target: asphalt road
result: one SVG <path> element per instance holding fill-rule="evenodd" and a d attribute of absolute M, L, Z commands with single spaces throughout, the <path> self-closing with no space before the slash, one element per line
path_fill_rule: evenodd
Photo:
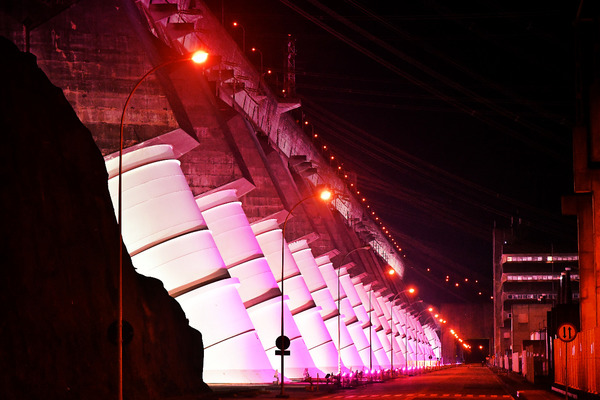
<path fill-rule="evenodd" d="M 331 399 L 356 399 L 391 398 L 396 399 L 417 400 L 442 399 L 446 398 L 459 399 L 513 399 L 509 392 L 505 389 L 496 376 L 491 370 L 485 367 L 473 365 L 445 369 L 427 374 L 392 380 L 382 383 L 369 385 L 354 389 L 344 390 L 321 397 Z"/>
<path fill-rule="evenodd" d="M 286 394 L 291 399 L 340 399 L 363 400 L 378 399 L 397 400 L 441 400 L 445 399 L 464 400 L 508 400 L 512 399 L 537 400 L 562 400 L 557 395 L 544 390 L 538 390 L 521 377 L 511 378 L 506 373 L 498 375 L 489 368 L 475 364 L 452 367 L 419 375 L 401 377 L 383 382 L 363 384 L 356 387 L 346 388 L 337 388 L 332 385 L 309 386 L 305 384 L 292 384 L 286 385 Z M 229 399 L 234 398 L 238 400 L 264 398 L 276 398 L 280 391 L 276 385 L 255 387 L 213 387 L 213 393 L 210 399 Z"/>

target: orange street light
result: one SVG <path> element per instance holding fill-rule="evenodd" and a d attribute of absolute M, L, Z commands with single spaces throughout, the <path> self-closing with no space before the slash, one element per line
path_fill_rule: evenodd
<path fill-rule="evenodd" d="M 340 277 L 341 269 L 345 261 L 349 255 L 356 252 L 360 250 L 371 250 L 371 245 L 367 245 L 362 247 L 356 248 L 350 251 L 344 255 L 340 264 L 337 269 L 337 301 L 338 313 L 337 317 L 338 339 L 338 349 L 341 349 L 341 323 L 340 325 L 341 317 L 341 313 L 338 311 L 341 310 L 340 285 Z M 331 192 L 326 189 L 321 192 L 320 196 L 322 200 L 328 200 L 331 196 Z M 341 351 L 338 351 L 338 374 L 341 383 Z M 370 355 L 369 369 L 372 369 L 372 360 Z M 369 311 L 369 322 L 370 320 L 370 309 Z M 369 343 L 371 347 L 371 342 L 369 339 Z"/>
<path fill-rule="evenodd" d="M 255 47 L 252 47 L 251 50 L 253 52 L 258 52 L 260 56 L 260 72 L 262 78 L 263 72 L 263 54 L 261 50 Z"/>
<path fill-rule="evenodd" d="M 245 30 L 243 26 L 236 21 L 235 21 L 231 24 L 235 27 L 237 27 L 241 28 L 242 32 L 242 50 L 244 54 L 245 52 Z"/>
<path fill-rule="evenodd" d="M 285 232 L 288 220 L 296 208 L 306 200 L 317 197 L 323 201 L 329 201 L 332 197 L 332 191 L 325 187 L 321 187 L 317 192 L 299 201 L 291 208 L 286 217 L 283 224 L 282 229 L 281 258 L 281 333 L 280 340 L 282 344 L 285 338 L 284 329 L 284 316 L 285 304 L 284 291 L 285 273 L 284 269 L 285 253 L 284 251 L 285 247 Z M 281 350 L 281 385 L 280 394 L 275 397 L 287 397 L 284 393 L 284 358 L 285 352 Z"/>
<path fill-rule="evenodd" d="M 207 61 L 209 55 L 206 51 L 200 50 L 198 51 L 197 51 L 192 55 L 191 59 L 194 63 L 201 64 Z"/>
<path fill-rule="evenodd" d="M 188 61 L 192 61 L 200 65 L 208 60 L 209 54 L 205 51 L 199 50 L 191 54 L 189 54 L 185 57 L 166 61 L 152 68 L 139 79 L 129 94 L 123 106 L 120 122 L 119 135 L 118 191 L 117 202 L 117 218 L 119 233 L 119 263 L 118 314 L 117 340 L 118 344 L 118 385 L 119 399 L 122 399 L 123 393 L 123 310 L 123 255 L 122 218 L 122 164 L 124 141 L 124 120 L 127 107 L 133 95 L 137 89 L 148 76 L 161 68 L 171 64 Z"/>

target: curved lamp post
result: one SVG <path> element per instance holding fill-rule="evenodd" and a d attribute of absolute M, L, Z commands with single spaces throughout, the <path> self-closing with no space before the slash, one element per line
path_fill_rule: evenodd
<path fill-rule="evenodd" d="M 346 253 L 337 269 L 337 301 L 338 313 L 337 317 L 338 341 L 338 375 L 341 379 L 341 336 L 340 331 L 341 327 L 340 322 L 341 314 L 340 316 L 341 311 L 340 304 L 340 271 L 342 266 L 343 266 L 346 259 L 349 255 L 360 250 L 370 250 L 372 246 L 369 245 L 357 248 L 356 248 Z"/>
<path fill-rule="evenodd" d="M 391 321 L 390 328 L 391 326 L 390 341 L 390 362 L 392 379 L 394 375 L 393 362 L 393 308 L 394 302 L 398 296 L 406 292 L 410 292 L 408 293 L 413 294 L 417 291 L 413 288 L 410 288 L 397 293 L 392 299 L 390 307 L 390 315 Z M 406 355 L 405 359 L 407 364 L 408 348 L 407 349 Z M 390 276 L 394 274 L 393 272 L 390 272 Z M 393 269 L 389 271 L 394 271 Z M 408 336 L 405 334 L 406 338 Z"/>
<path fill-rule="evenodd" d="M 251 50 L 252 52 L 256 52 L 259 54 L 260 58 L 260 79 L 262 82 L 263 70 L 263 54 L 261 50 L 255 47 L 252 47 Z"/>
<path fill-rule="evenodd" d="M 329 201 L 332 197 L 332 192 L 326 188 L 322 188 L 322 189 L 311 195 L 299 201 L 291 208 L 286 217 L 283 224 L 282 231 L 281 258 L 281 333 L 280 340 L 282 345 L 281 352 L 281 380 L 280 387 L 281 385 L 280 393 L 275 397 L 284 398 L 288 397 L 284 391 L 284 356 L 285 356 L 283 347 L 284 337 L 284 282 L 285 273 L 284 269 L 285 251 L 284 253 L 285 245 L 285 232 L 288 220 L 296 207 L 297 207 L 305 201 L 309 199 L 317 197 L 323 201 Z"/>
<path fill-rule="evenodd" d="M 242 32 L 242 50 L 245 55 L 245 37 L 246 35 L 244 27 L 239 23 L 236 21 L 235 20 L 232 24 L 232 26 L 241 28 Z"/>
<path fill-rule="evenodd" d="M 139 79 L 136 84 L 130 92 L 123 107 L 120 122 L 119 145 L 118 185 L 117 218 L 119 233 L 119 286 L 118 290 L 119 302 L 119 310 L 117 330 L 118 354 L 119 396 L 119 400 L 123 400 L 123 336 L 122 332 L 123 328 L 123 248 L 122 225 L 122 165 L 124 138 L 124 120 L 127 107 L 133 95 L 137 89 L 146 78 L 157 70 L 171 64 L 187 61 L 192 61 L 197 64 L 201 64 L 207 61 L 209 54 L 205 51 L 199 50 L 186 57 L 166 61 L 152 68 Z"/>

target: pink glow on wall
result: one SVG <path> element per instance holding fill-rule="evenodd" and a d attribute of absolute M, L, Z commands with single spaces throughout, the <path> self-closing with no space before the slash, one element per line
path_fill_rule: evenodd
<path fill-rule="evenodd" d="M 364 328 L 366 337 L 370 337 L 373 354 L 376 360 L 378 365 L 382 368 L 390 368 L 390 360 L 389 360 L 385 350 L 377 333 L 372 325 Z"/>
<path fill-rule="evenodd" d="M 247 310 L 273 368 L 280 366 L 280 356 L 275 355 L 275 339 L 281 335 L 281 292 L 274 275 L 264 255 L 234 190 L 227 189 L 196 197 L 196 202 L 209 228 L 212 232 L 217 246 L 227 266 L 229 273 L 240 280 L 241 286 L 239 290 Z M 285 335 L 291 340 L 290 349 L 291 355 L 286 358 L 285 378 L 292 379 L 303 378 L 306 370 L 313 377 L 319 374 L 324 377 L 324 372 L 317 368 L 294 320 L 286 302 L 284 306 L 284 323 Z"/>
<path fill-rule="evenodd" d="M 322 308 L 321 313 L 326 326 L 339 352 L 344 366 L 353 370 L 362 370 L 365 366 L 354 344 L 348 329 L 342 319 L 338 329 L 338 312 L 336 304 L 318 267 L 314 257 L 310 248 L 305 240 L 301 240 L 290 244 L 289 246 L 297 265 L 302 274 L 316 304 Z"/>
<path fill-rule="evenodd" d="M 201 215 L 198 211 L 193 209 L 193 197 L 184 175 L 181 171 L 179 161 L 172 159 L 173 155 L 170 145 L 162 145 L 139 149 L 127 154 L 123 161 L 125 168 L 122 177 L 122 201 L 123 237 L 127 237 L 127 247 L 130 254 L 134 255 L 147 248 L 181 234 L 206 227 Z M 109 176 L 108 184 L 114 206 L 117 202 L 118 188 L 118 178 Z M 168 218 L 161 218 L 159 214 L 153 218 L 147 218 L 157 210 L 164 210 L 171 207 Z M 113 170 L 114 159 L 107 162 L 107 170 Z"/>
<path fill-rule="evenodd" d="M 173 296 L 196 286 L 200 286 L 205 281 L 222 275 L 229 277 L 223 261 L 214 242 L 211 232 L 206 229 L 189 233 L 158 244 L 132 257 L 132 261 L 138 272 L 144 275 L 154 277 L 161 280 L 167 291 Z"/>
<path fill-rule="evenodd" d="M 173 296 L 181 295 L 176 299 L 184 310 L 191 326 L 202 332 L 205 350 L 204 367 L 204 381 L 208 383 L 271 383 L 274 372 L 266 356 L 237 290 L 240 281 L 230 276 L 194 200 L 193 196 L 170 146 L 161 145 L 140 148 L 123 156 L 123 192 L 122 196 L 123 212 L 123 239 L 128 249 L 134 254 L 132 261 L 140 273 L 160 279 Z M 106 162 L 110 178 L 108 183 L 114 205 L 117 200 L 118 181 L 115 177 L 115 158 Z"/>
<path fill-rule="evenodd" d="M 373 352 L 380 366 L 384 368 L 390 368 L 390 361 L 387 354 L 389 351 L 389 340 L 386 338 L 384 329 L 380 329 L 381 325 L 375 311 L 374 304 L 376 302 L 374 292 L 369 284 L 365 290 L 365 285 L 358 278 L 352 278 L 351 281 L 362 304 L 366 309 L 368 319 L 369 317 L 369 305 L 371 306 L 370 315 L 370 321 L 369 326 L 365 328 L 365 335 L 371 338 Z M 383 337 L 379 334 L 383 332 Z M 387 348 L 386 350 L 385 344 L 387 344 Z"/>
<path fill-rule="evenodd" d="M 353 340 L 355 346 L 361 358 L 363 365 L 368 367 L 373 358 L 371 354 L 371 349 L 367 338 L 362 328 L 361 322 L 359 321 L 343 287 L 340 280 L 339 291 L 340 299 L 339 299 L 341 311 L 343 315 L 343 319 Z M 334 270 L 333 265 L 328 256 L 322 256 L 315 259 L 317 264 L 325 279 L 328 287 L 335 301 L 337 302 L 338 288 L 338 276 L 336 271 Z M 375 368 L 379 367 L 376 364 Z"/>
<path fill-rule="evenodd" d="M 359 353 L 365 364 L 370 365 L 376 369 L 380 367 L 378 359 L 375 354 L 375 351 L 380 349 L 374 347 L 372 336 L 370 342 L 368 341 L 370 328 L 369 327 L 370 324 L 369 317 L 346 268 L 340 267 L 338 272 L 340 277 L 340 284 L 347 296 L 347 299 L 351 306 L 358 320 L 357 326 L 358 324 L 362 330 L 362 334 L 358 333 L 354 335 L 360 340 L 364 337 L 367 342 L 367 347 L 362 349 Z M 359 345 L 355 342 L 358 350 Z"/>
<path fill-rule="evenodd" d="M 320 309 L 313 300 L 308 287 L 298 267 L 286 242 L 283 246 L 284 254 L 284 262 L 285 292 L 290 298 L 289 304 L 291 312 L 296 323 L 308 348 L 315 365 L 322 371 L 337 371 L 337 363 L 338 353 L 336 348 L 322 318 L 319 313 Z M 281 285 L 281 266 L 282 232 L 276 220 L 271 219 L 251 225 L 261 248 L 276 279 Z"/>

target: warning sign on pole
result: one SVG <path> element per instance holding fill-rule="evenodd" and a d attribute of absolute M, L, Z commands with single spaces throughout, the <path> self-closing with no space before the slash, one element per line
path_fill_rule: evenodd
<path fill-rule="evenodd" d="M 563 323 L 558 327 L 557 334 L 559 339 L 564 342 L 570 342 L 574 340 L 578 332 L 577 329 L 574 324 L 570 323 Z"/>

